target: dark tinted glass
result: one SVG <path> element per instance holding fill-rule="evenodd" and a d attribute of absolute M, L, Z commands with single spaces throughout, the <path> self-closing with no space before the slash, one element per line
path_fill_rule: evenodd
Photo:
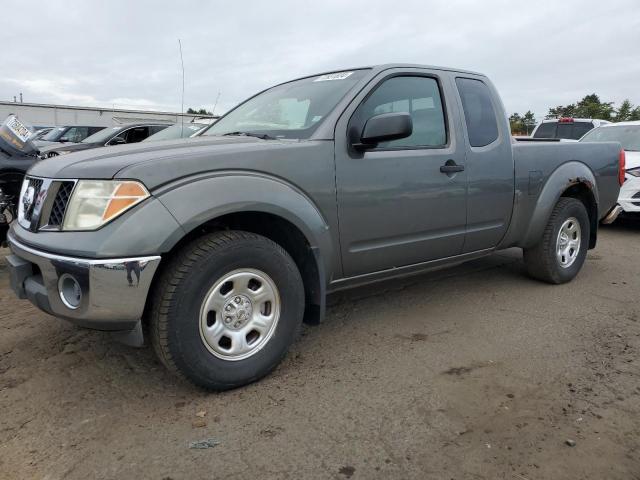
<path fill-rule="evenodd" d="M 585 134 L 589 131 L 594 128 L 593 123 L 591 122 L 574 122 L 573 136 L 570 138 L 578 140 Z"/>
<path fill-rule="evenodd" d="M 535 138 L 556 138 L 557 122 L 548 122 L 546 123 L 542 123 L 538 128 L 533 136 Z"/>
<path fill-rule="evenodd" d="M 558 123 L 557 126 L 556 138 L 565 139 L 572 139 L 573 135 L 574 123 Z"/>
<path fill-rule="evenodd" d="M 474 147 L 480 147 L 488 145 L 498 138 L 498 129 L 496 116 L 491 100 L 491 94 L 487 86 L 482 82 L 478 80 L 463 78 L 457 78 L 456 82 L 462 101 L 470 145 Z"/>
<path fill-rule="evenodd" d="M 394 148 L 428 146 L 442 146 L 447 143 L 445 123 L 442 103 L 437 81 L 431 77 L 393 77 L 383 82 L 358 108 L 351 123 L 361 131 L 368 119 L 376 115 L 387 113 L 407 112 L 411 115 L 413 123 L 413 132 L 409 137 L 391 141 L 378 143 L 378 148 Z"/>
<path fill-rule="evenodd" d="M 126 143 L 137 143 L 143 140 L 149 136 L 149 127 L 136 127 L 131 129 L 127 132 L 126 139 Z"/>

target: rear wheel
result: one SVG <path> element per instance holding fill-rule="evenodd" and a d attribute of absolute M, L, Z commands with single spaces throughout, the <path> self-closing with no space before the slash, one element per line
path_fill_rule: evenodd
<path fill-rule="evenodd" d="M 565 283 L 573 279 L 581 269 L 586 257 L 590 235 L 590 224 L 588 215 L 584 204 L 576 199 L 563 197 L 557 203 L 546 226 L 541 240 L 536 246 L 524 250 L 524 260 L 529 274 L 536 279 L 555 284 Z"/>
<path fill-rule="evenodd" d="M 155 292 L 151 316 L 152 341 L 160 358 L 169 369 L 182 375 L 197 385 L 214 390 L 223 390 L 247 384 L 264 376 L 274 369 L 284 356 L 296 336 L 302 321 L 304 309 L 304 291 L 301 277 L 293 260 L 279 245 L 264 237 L 246 232 L 231 231 L 209 234 L 194 241 L 176 255 L 162 274 Z"/>

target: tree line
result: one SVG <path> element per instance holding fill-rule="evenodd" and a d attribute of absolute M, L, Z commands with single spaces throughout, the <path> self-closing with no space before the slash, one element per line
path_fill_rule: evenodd
<path fill-rule="evenodd" d="M 606 120 L 614 122 L 640 120 L 640 106 L 634 106 L 629 99 L 625 99 L 616 109 L 613 102 L 603 102 L 598 95 L 594 93 L 584 97 L 579 101 L 565 106 L 561 105 L 549 108 L 548 113 L 544 119 L 563 117 L 588 118 Z M 531 111 L 527 111 L 523 116 L 518 113 L 512 114 L 509 118 L 512 134 L 517 135 L 530 135 L 537 122 L 535 116 Z"/>
<path fill-rule="evenodd" d="M 196 109 L 194 109 L 190 107 L 190 108 L 187 109 L 186 113 L 188 114 L 207 115 L 212 115 L 212 112 L 209 111 L 204 108 Z"/>

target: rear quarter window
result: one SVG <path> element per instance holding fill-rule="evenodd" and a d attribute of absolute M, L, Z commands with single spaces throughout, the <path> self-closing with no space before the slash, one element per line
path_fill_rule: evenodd
<path fill-rule="evenodd" d="M 485 83 L 479 80 L 464 78 L 456 78 L 456 83 L 462 102 L 469 140 L 471 147 L 482 147 L 493 143 L 498 137 L 498 129 L 496 116 L 491 99 L 491 93 Z"/>

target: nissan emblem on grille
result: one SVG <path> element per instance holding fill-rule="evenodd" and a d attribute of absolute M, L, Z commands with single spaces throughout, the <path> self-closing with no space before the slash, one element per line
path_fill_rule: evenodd
<path fill-rule="evenodd" d="M 25 217 L 30 216 L 30 212 L 34 201 L 35 195 L 35 190 L 32 184 L 27 189 L 22 200 L 24 210 L 25 214 Z"/>

